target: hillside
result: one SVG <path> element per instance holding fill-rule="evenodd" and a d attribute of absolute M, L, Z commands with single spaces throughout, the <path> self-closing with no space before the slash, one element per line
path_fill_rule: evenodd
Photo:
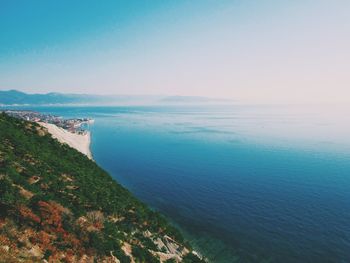
<path fill-rule="evenodd" d="M 121 105 L 128 104 L 126 105 L 135 104 L 154 103 L 161 99 L 161 96 L 133 95 L 135 96 L 123 95 L 104 95 L 82 94 L 77 94 L 55 93 L 54 92 L 43 94 L 30 94 L 15 90 L 11 90 L 3 91 L 0 90 L 0 105 L 68 105 Z"/>
<path fill-rule="evenodd" d="M 34 123 L 12 118 L 4 114 L 0 114 L 0 262 L 40 262 L 44 260 L 51 262 L 204 262 L 196 256 L 177 230 L 169 224 L 161 215 L 151 210 L 115 181 L 95 163 L 79 152 L 52 138 L 44 128 Z"/>
<path fill-rule="evenodd" d="M 77 103 L 83 99 L 73 95 L 66 95 L 58 93 L 36 94 L 29 94 L 15 90 L 11 90 L 7 91 L 0 91 L 0 104 L 7 105 L 12 105 L 16 104 L 20 105 L 27 104 L 66 104 Z M 89 98 L 84 98 L 87 99 Z"/>
<path fill-rule="evenodd" d="M 43 94 L 30 94 L 15 90 L 0 91 L 0 106 L 5 105 L 9 106 L 14 105 L 128 105 L 126 106 L 135 105 L 167 105 L 190 104 L 212 104 L 231 103 L 234 101 L 227 99 L 218 99 L 196 96 L 168 96 L 146 95 L 104 95 L 82 94 L 49 93 Z"/>

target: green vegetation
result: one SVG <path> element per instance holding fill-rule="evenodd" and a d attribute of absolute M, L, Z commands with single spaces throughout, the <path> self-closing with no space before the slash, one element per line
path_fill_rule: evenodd
<path fill-rule="evenodd" d="M 65 144 L 61 144 L 47 133 L 45 129 L 34 123 L 27 122 L 0 114 L 0 251 L 7 262 L 15 262 L 19 257 L 26 263 L 46 259 L 52 262 L 76 262 L 82 259 L 100 262 L 117 259 L 121 262 L 165 262 L 161 255 L 166 254 L 174 256 L 172 262 L 204 262 L 190 252 L 191 248 L 186 245 L 180 233 L 161 216 L 136 199 L 132 194 L 116 182 L 103 170 L 85 156 Z M 176 253 L 171 253 L 166 245 L 171 239 L 178 249 Z"/>

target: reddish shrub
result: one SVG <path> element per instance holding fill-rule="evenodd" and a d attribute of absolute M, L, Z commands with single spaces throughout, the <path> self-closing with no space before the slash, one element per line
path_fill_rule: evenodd
<path fill-rule="evenodd" d="M 30 219 L 29 220 L 34 222 L 36 223 L 40 223 L 40 217 L 39 217 L 30 210 L 32 209 L 28 209 L 30 208 L 24 206 L 20 206 L 19 208 L 19 212 L 22 217 L 26 219 Z"/>

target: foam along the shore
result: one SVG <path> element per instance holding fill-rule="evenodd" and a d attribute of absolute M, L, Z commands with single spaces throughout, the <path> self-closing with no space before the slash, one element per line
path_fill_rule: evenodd
<path fill-rule="evenodd" d="M 52 137 L 57 139 L 59 142 L 68 144 L 71 147 L 86 155 L 89 159 L 92 159 L 92 155 L 90 149 L 90 132 L 87 131 L 85 134 L 78 134 L 70 132 L 53 124 L 38 122 L 41 126 L 45 127 L 52 136 Z"/>

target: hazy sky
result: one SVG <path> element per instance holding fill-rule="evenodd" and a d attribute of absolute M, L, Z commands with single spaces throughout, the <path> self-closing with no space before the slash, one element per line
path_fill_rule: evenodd
<path fill-rule="evenodd" d="M 350 101 L 350 0 L 295 0 L 285 1 L 245 0 L 217 1 L 193 0 L 95 1 L 85 0 L 79 1 L 63 0 L 57 1 L 41 0 L 0 0 L 0 90 L 16 89 L 28 92 L 68 92 L 73 93 L 187 95 L 197 95 L 230 98 L 243 101 L 291 101 L 296 102 L 317 101 Z"/>

